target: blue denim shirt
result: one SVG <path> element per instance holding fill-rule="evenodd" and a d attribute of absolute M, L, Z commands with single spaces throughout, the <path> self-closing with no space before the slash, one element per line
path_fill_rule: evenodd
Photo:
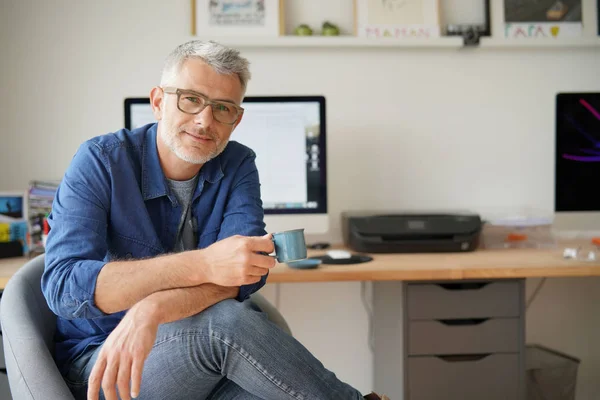
<path fill-rule="evenodd" d="M 125 311 L 107 315 L 95 305 L 94 296 L 97 276 L 106 263 L 114 259 L 146 258 L 172 252 L 180 218 L 183 211 L 174 194 L 170 190 L 160 164 L 157 149 L 157 124 L 150 124 L 132 131 L 124 130 L 91 139 L 81 145 L 66 172 L 57 192 L 49 218 L 50 230 L 46 248 L 45 269 L 42 279 L 42 290 L 50 308 L 58 317 L 55 338 L 55 359 L 62 372 L 66 372 L 71 361 L 83 352 L 88 345 L 102 343 L 125 315 Z M 192 213 L 197 222 L 198 248 L 204 248 L 219 240 L 235 235 L 258 236 L 266 234 L 258 174 L 254 151 L 232 140 L 220 155 L 207 163 L 201 168 L 192 202 Z M 242 302 L 266 283 L 265 275 L 259 283 L 240 287 L 238 300 Z"/>

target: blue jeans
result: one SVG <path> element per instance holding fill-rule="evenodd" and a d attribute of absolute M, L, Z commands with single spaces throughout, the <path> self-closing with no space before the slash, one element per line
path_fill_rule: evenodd
<path fill-rule="evenodd" d="M 363 399 L 362 395 L 355 389 L 341 381 L 307 350 L 302 344 L 268 320 L 266 314 L 250 301 L 224 300 L 194 316 L 159 326 L 156 341 L 145 363 L 139 400 L 184 400 L 281 399 L 339 400 Z M 88 349 L 73 362 L 65 379 L 76 399 L 86 399 L 88 377 L 95 363 L 101 346 Z"/>

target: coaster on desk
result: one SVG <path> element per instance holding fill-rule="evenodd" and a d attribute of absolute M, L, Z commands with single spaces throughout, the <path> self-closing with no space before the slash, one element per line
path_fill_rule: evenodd
<path fill-rule="evenodd" d="M 357 264 L 371 261 L 373 258 L 369 256 L 361 254 L 352 254 L 350 258 L 333 258 L 327 255 L 310 257 L 312 259 L 317 259 L 321 260 L 323 264 L 333 264 L 337 265 L 350 264 Z"/>
<path fill-rule="evenodd" d="M 298 260 L 299 261 L 288 262 L 287 265 L 292 268 L 301 269 L 313 269 L 318 267 L 322 262 L 320 259 L 310 258 L 306 258 L 308 259 Z"/>

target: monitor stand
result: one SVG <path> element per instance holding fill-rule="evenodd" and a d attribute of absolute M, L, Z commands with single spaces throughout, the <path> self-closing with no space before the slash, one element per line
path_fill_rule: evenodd
<path fill-rule="evenodd" d="M 264 221 L 266 225 L 266 231 L 272 233 L 295 229 L 305 228 L 305 235 L 318 234 L 323 234 L 328 232 L 329 226 L 329 221 L 328 214 L 266 214 L 264 217 Z"/>
<path fill-rule="evenodd" d="M 558 238 L 582 238 L 600 236 L 600 211 L 596 212 L 590 212 L 556 212 L 553 223 L 553 231 Z"/>

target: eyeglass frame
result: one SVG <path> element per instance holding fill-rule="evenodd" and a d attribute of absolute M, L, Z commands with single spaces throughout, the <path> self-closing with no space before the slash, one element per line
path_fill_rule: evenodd
<path fill-rule="evenodd" d="M 244 112 L 244 108 L 239 106 L 234 103 L 227 101 L 215 101 L 210 99 L 206 96 L 196 91 L 166 86 L 168 87 L 160 87 L 164 93 L 173 94 L 177 94 L 177 108 L 182 112 L 189 115 L 196 115 L 202 112 L 207 107 L 211 107 L 211 113 L 213 117 L 217 122 L 228 125 L 235 125 L 238 121 L 241 116 Z M 225 104 L 233 106 L 237 110 L 237 114 L 235 119 L 232 123 L 223 122 L 214 117 L 214 111 L 212 107 L 213 104 Z M 203 99 L 204 101 L 204 107 L 195 113 L 188 112 L 181 109 L 180 104 L 180 98 L 182 94 L 192 94 Z"/>

